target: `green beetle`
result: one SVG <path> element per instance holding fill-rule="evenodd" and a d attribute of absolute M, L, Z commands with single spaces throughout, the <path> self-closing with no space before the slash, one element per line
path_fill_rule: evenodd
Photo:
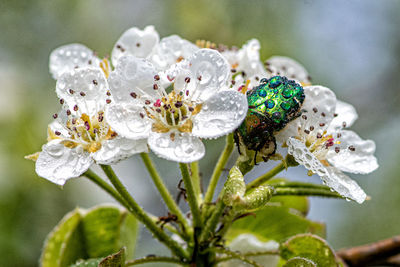
<path fill-rule="evenodd" d="M 290 80 L 283 76 L 275 76 L 269 79 L 264 78 L 260 82 L 259 86 L 255 87 L 247 92 L 247 98 L 249 107 L 247 115 L 243 122 L 235 132 L 235 141 L 239 147 L 240 143 L 244 144 L 247 149 L 256 151 L 256 157 L 259 152 L 265 161 L 276 152 L 276 143 L 274 134 L 285 127 L 287 123 L 299 116 L 301 113 L 301 106 L 305 98 L 303 87 L 294 81 Z"/>

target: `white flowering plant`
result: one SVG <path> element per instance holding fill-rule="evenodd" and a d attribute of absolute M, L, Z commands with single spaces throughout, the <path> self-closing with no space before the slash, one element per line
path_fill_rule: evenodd
<path fill-rule="evenodd" d="M 36 162 L 36 174 L 62 187 L 71 178 L 86 177 L 113 197 L 121 206 L 102 205 L 89 210 L 77 209 L 68 214 L 49 235 L 45 243 L 40 262 L 41 266 L 130 266 L 154 262 L 188 266 L 339 266 L 345 263 L 325 241 L 325 225 L 306 218 L 309 207 L 307 197 L 324 197 L 352 200 L 362 204 L 368 197 L 361 187 L 345 173 L 367 174 L 378 168 L 374 141 L 362 139 L 357 133 L 347 129 L 358 119 L 354 106 L 338 100 L 331 89 L 313 84 L 305 68 L 291 58 L 275 56 L 262 63 L 259 52 L 261 44 L 254 38 L 239 48 L 230 48 L 203 40 L 192 43 L 176 35 L 160 38 L 153 25 L 142 29 L 132 28 L 123 33 L 112 50 L 111 61 L 107 58 L 101 59 L 92 50 L 81 44 L 63 45 L 50 54 L 50 71 L 56 82 L 56 91 L 61 107 L 48 127 L 48 141 L 39 152 L 25 157 Z M 168 210 L 168 214 L 158 217 L 146 212 L 135 200 L 112 169 L 112 165 L 136 154 L 140 155 Z M 185 214 L 172 196 L 149 156 L 150 150 L 163 159 L 177 162 L 181 172 L 180 191 L 190 210 Z M 226 137 L 226 144 L 215 166 L 207 188 L 203 188 L 198 162 L 206 154 L 202 139 L 213 139 Z M 133 259 L 139 222 L 172 252 L 169 256 L 154 255 Z M 323 185 L 274 177 L 283 171 L 300 165 L 305 167 L 309 176 L 317 175 L 322 179 Z M 277 162 L 274 167 L 250 182 L 245 182 L 244 176 L 254 168 L 264 170 L 266 161 Z M 97 164 L 107 177 L 107 182 L 89 168 Z M 217 184 L 223 178 L 224 188 L 216 193 Z M 234 166 L 228 166 L 228 159 L 236 156 Z M 230 171 L 227 177 L 222 175 L 227 167 Z"/>

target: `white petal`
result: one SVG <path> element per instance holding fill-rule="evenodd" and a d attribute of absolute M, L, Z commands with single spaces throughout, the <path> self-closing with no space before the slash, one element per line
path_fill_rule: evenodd
<path fill-rule="evenodd" d="M 50 129 L 53 133 L 58 132 L 61 134 L 58 136 L 66 138 L 70 137 L 69 131 L 66 127 L 66 121 L 64 122 L 63 123 L 62 119 L 56 118 L 58 119 L 49 124 L 49 127 Z M 65 114 L 65 112 L 60 112 L 60 114 Z"/>
<path fill-rule="evenodd" d="M 147 116 L 145 110 L 141 106 L 132 104 L 117 104 L 113 105 L 109 105 L 105 112 L 105 117 L 107 122 L 115 132 L 116 131 L 120 136 L 131 139 L 136 140 L 148 137 L 151 127 L 151 122 Z"/>
<path fill-rule="evenodd" d="M 193 121 L 193 126 L 192 135 L 203 138 L 216 138 L 234 131 L 242 122 L 246 116 L 248 107 L 246 95 L 230 90 L 226 90 L 218 92 L 218 93 L 204 102 L 200 113 L 194 116 Z"/>
<path fill-rule="evenodd" d="M 263 242 L 259 241 L 256 237 L 250 234 L 241 234 L 234 239 L 228 246 L 230 250 L 234 251 L 238 251 L 242 253 L 246 253 L 261 252 L 270 251 L 279 249 L 279 243 L 273 241 Z M 256 256 L 250 257 L 253 261 L 254 260 L 262 266 L 268 267 L 271 266 L 276 266 L 279 260 L 279 255 L 264 255 L 260 256 Z M 223 267 L 227 266 L 236 267 L 245 267 L 249 265 L 237 260 L 231 260 L 217 265 Z"/>
<path fill-rule="evenodd" d="M 182 60 L 190 57 L 195 51 L 200 50 L 197 46 L 190 42 L 176 35 L 172 35 L 161 39 L 159 43 L 155 48 L 154 52 L 151 56 L 152 61 L 159 70 L 165 70 L 174 64 Z"/>
<path fill-rule="evenodd" d="M 57 82 L 56 89 L 57 96 L 65 101 L 65 109 L 69 109 L 72 114 L 80 114 L 85 113 L 89 115 L 95 115 L 98 111 L 102 110 L 106 104 L 108 84 L 103 72 L 99 69 L 78 69 L 68 73 L 64 73 Z M 74 111 L 74 106 L 78 105 L 78 111 Z"/>
<path fill-rule="evenodd" d="M 146 94 L 154 97 L 158 96 L 157 92 L 153 88 L 154 82 L 154 76 L 156 75 L 156 71 L 150 62 L 144 59 L 137 58 L 133 56 L 126 56 L 119 59 L 116 69 L 110 74 L 110 76 L 108 80 L 111 92 L 114 99 L 119 102 L 129 102 L 133 100 L 131 93 L 135 93 L 139 96 Z"/>
<path fill-rule="evenodd" d="M 107 164 L 107 165 L 116 163 L 133 155 L 134 154 L 145 152 L 148 152 L 147 139 L 133 140 L 128 139 L 120 137 L 109 140 L 104 141 L 100 150 L 92 154 L 93 159 L 95 160 L 97 164 Z"/>
<path fill-rule="evenodd" d="M 310 84 L 310 79 L 308 73 L 302 65 L 296 61 L 288 57 L 278 56 L 273 56 L 266 61 L 267 66 L 267 70 L 273 75 L 277 75 L 286 76 L 287 78 L 296 80 L 304 84 Z"/>
<path fill-rule="evenodd" d="M 363 190 L 359 187 L 357 183 L 344 174 L 334 167 L 329 166 L 327 167 L 321 164 L 321 163 L 308 149 L 303 143 L 298 140 L 294 138 L 289 138 L 287 141 L 289 154 L 293 155 L 297 162 L 302 165 L 306 168 L 314 173 L 318 174 L 325 184 L 337 192 L 344 197 L 354 200 L 361 204 L 365 199 L 366 195 Z"/>
<path fill-rule="evenodd" d="M 93 162 L 89 155 L 89 153 L 85 152 L 79 147 L 72 149 L 68 148 L 61 144 L 62 140 L 58 139 L 49 142 L 42 147 L 42 151 L 39 156 L 36 162 L 36 171 L 38 175 L 49 180 L 50 181 L 59 185 L 64 185 L 68 179 L 78 177 L 86 171 L 90 167 Z"/>
<path fill-rule="evenodd" d="M 378 168 L 377 158 L 374 155 L 375 149 L 375 145 L 374 141 L 370 140 L 364 140 L 354 132 L 347 130 L 343 130 L 339 133 L 341 134 L 340 140 L 341 144 L 338 146 L 341 148 L 339 153 L 335 153 L 334 149 L 330 149 L 327 156 L 327 160 L 334 166 L 342 171 L 346 172 L 364 174 L 370 173 Z M 353 146 L 355 149 L 355 151 L 351 151 L 348 146 Z"/>
<path fill-rule="evenodd" d="M 366 195 L 362 188 L 360 188 L 358 184 L 348 176 L 344 174 L 339 170 L 334 167 L 327 167 L 328 175 L 321 177 L 325 184 L 331 188 L 344 197 L 354 200 L 360 204 L 364 202 L 366 198 Z"/>
<path fill-rule="evenodd" d="M 256 39 L 251 39 L 244 45 L 240 52 L 239 66 L 238 69 L 240 71 L 244 71 L 248 77 L 251 76 L 258 76 L 262 78 L 266 77 L 267 73 L 264 69 L 262 62 L 260 60 L 260 56 L 259 51 L 261 46 L 260 45 L 259 41 Z"/>
<path fill-rule="evenodd" d="M 354 107 L 350 104 L 337 100 L 335 112 L 336 115 L 331 122 L 327 131 L 330 132 L 341 129 L 346 127 L 350 127 L 357 120 L 358 116 L 358 115 Z"/>
<path fill-rule="evenodd" d="M 312 126 L 314 129 L 311 134 L 315 135 L 318 133 L 323 133 L 328 127 L 334 116 L 336 105 L 336 96 L 329 88 L 321 86 L 304 86 L 305 99 L 301 108 L 302 112 L 307 118 L 307 120 L 304 120 L 300 117 L 292 121 L 283 129 L 276 135 L 277 142 L 284 143 L 290 137 L 299 136 L 298 128 L 301 127 L 301 129 L 308 129 Z"/>
<path fill-rule="evenodd" d="M 125 55 L 131 55 L 136 57 L 143 58 L 147 57 L 152 51 L 155 46 L 159 41 L 159 36 L 154 27 L 155 26 L 146 26 L 143 31 L 135 27 L 131 28 L 124 32 L 115 45 L 112 52 L 112 62 L 114 66 L 117 66 L 118 60 L 121 57 Z"/>
<path fill-rule="evenodd" d="M 325 166 L 313 155 L 305 145 L 304 143 L 295 138 L 291 137 L 287 139 L 288 151 L 288 153 L 293 156 L 298 163 L 302 165 L 307 169 L 317 174 L 321 177 L 326 176 L 328 175 L 328 171 L 327 171 Z"/>
<path fill-rule="evenodd" d="M 302 109 L 307 117 L 305 128 L 310 128 L 310 126 L 314 126 L 315 129 L 314 134 L 318 131 L 323 132 L 329 126 L 331 122 L 334 117 L 336 106 L 336 97 L 332 90 L 326 87 L 320 86 L 308 86 L 304 87 L 305 99 L 302 106 Z"/>
<path fill-rule="evenodd" d="M 187 163 L 199 160 L 204 156 L 205 152 L 205 148 L 202 142 L 199 138 L 187 133 L 182 133 L 175 131 L 173 132 L 163 133 L 159 133 L 151 132 L 148 141 L 148 143 L 152 151 L 156 153 L 159 156 L 168 160 L 176 161 L 178 162 Z"/>
<path fill-rule="evenodd" d="M 66 72 L 70 72 L 77 68 L 94 67 L 99 67 L 100 60 L 95 56 L 92 50 L 81 44 L 68 44 L 70 45 L 65 45 L 53 50 L 50 56 L 49 65 L 50 72 L 54 79 L 58 79 L 62 74 Z"/>
<path fill-rule="evenodd" d="M 189 64 L 189 68 L 185 70 L 176 78 L 175 85 L 175 90 L 180 91 L 189 91 L 189 97 L 195 101 L 197 100 L 204 101 L 221 90 L 228 81 L 230 70 L 228 62 L 222 56 L 218 51 L 209 49 L 200 49 L 191 56 L 188 60 Z M 185 82 L 186 77 L 190 77 L 190 84 Z"/>

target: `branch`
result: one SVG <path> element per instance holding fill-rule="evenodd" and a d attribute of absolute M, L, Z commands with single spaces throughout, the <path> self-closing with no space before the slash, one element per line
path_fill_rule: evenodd
<path fill-rule="evenodd" d="M 399 257 L 395 255 L 400 254 L 400 235 L 391 238 L 360 246 L 347 249 L 342 249 L 337 252 L 337 255 L 343 259 L 349 267 L 364 266 L 370 266 L 376 264 L 383 263 L 392 264 L 399 263 Z"/>

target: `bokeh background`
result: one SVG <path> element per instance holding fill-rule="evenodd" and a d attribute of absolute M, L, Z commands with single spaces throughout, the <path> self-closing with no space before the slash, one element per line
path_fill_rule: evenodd
<path fill-rule="evenodd" d="M 380 168 L 369 176 L 354 176 L 370 196 L 371 200 L 361 205 L 340 200 L 312 199 L 310 217 L 315 220 L 326 222 L 328 226 L 328 241 L 336 248 L 348 247 L 389 237 L 400 233 L 400 138 L 400 93 L 399 89 L 400 61 L 400 2 L 395 0 L 299 0 L 241 1 L 217 0 L 158 1 L 52 0 L 0 0 L 0 266 L 37 266 L 43 239 L 65 213 L 77 206 L 88 207 L 112 200 L 83 178 L 72 180 L 62 189 L 37 176 L 32 162 L 24 160 L 22 156 L 38 151 L 46 139 L 46 129 L 52 114 L 58 111 L 58 102 L 54 91 L 55 83 L 48 72 L 48 56 L 53 49 L 67 43 L 80 42 L 95 50 L 102 56 L 108 55 L 121 33 L 132 26 L 143 27 L 150 24 L 154 25 L 162 37 L 175 33 L 189 40 L 205 39 L 218 43 L 240 46 L 252 37 L 261 41 L 263 59 L 276 55 L 290 56 L 302 63 L 308 70 L 315 84 L 322 84 L 334 90 L 339 98 L 355 105 L 360 116 L 353 128 L 364 138 L 375 140 Z M 149 178 L 139 157 L 132 157 L 115 167 L 137 200 L 149 211 L 159 216 L 167 213 Z M 224 143 L 222 139 L 207 142 L 207 155 L 201 162 L 204 184 L 213 170 L 206 168 L 215 162 Z M 159 169 L 163 173 L 172 192 L 176 195 L 179 176 L 175 163 L 155 159 Z M 149 234 L 142 230 L 137 252 L 138 256 L 167 252 L 163 247 L 151 239 Z M 297 168 L 282 175 L 294 179 L 307 179 L 318 182 L 318 177 L 307 177 L 303 168 Z M 269 163 L 260 165 L 250 176 L 249 180 L 269 167 Z"/>

